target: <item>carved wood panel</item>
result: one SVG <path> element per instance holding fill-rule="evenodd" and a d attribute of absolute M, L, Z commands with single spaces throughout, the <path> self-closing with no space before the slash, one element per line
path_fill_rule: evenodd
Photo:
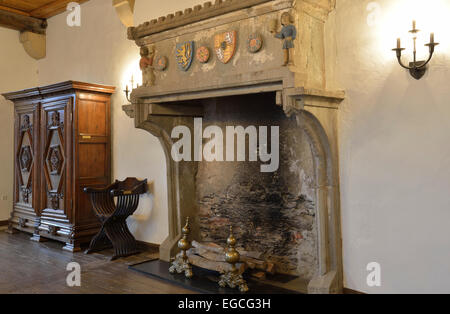
<path fill-rule="evenodd" d="M 67 133 L 71 131 L 68 117 L 70 116 L 71 100 L 66 98 L 66 99 L 48 103 L 44 103 L 42 107 L 41 120 L 42 159 L 42 173 L 43 171 L 41 196 L 43 201 L 42 205 L 45 214 L 49 212 L 67 217 L 66 191 L 71 188 L 67 184 L 68 165 L 67 161 L 68 149 L 70 152 L 71 140 Z"/>
<path fill-rule="evenodd" d="M 33 131 L 35 116 L 33 109 L 31 109 L 22 113 L 17 113 L 18 124 L 16 127 L 16 131 L 18 134 L 17 138 L 16 159 L 16 203 L 20 203 L 27 206 L 32 207 L 33 199 L 33 180 L 35 155 L 34 148 L 34 133 Z"/>

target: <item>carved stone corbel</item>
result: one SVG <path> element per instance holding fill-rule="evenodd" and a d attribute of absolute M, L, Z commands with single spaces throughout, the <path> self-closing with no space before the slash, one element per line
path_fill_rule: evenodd
<path fill-rule="evenodd" d="M 123 25 L 127 27 L 131 27 L 134 26 L 134 14 L 135 0 L 113 0 L 113 6 L 115 7 L 117 14 Z"/>
<path fill-rule="evenodd" d="M 125 112 L 127 116 L 133 119 L 135 118 L 135 105 L 131 104 L 130 105 L 126 105 L 122 106 L 123 111 Z"/>
<path fill-rule="evenodd" d="M 339 109 L 339 106 L 345 97 L 345 92 L 339 91 L 332 92 L 319 90 L 299 88 L 287 88 L 289 89 L 284 89 L 281 96 L 276 96 L 281 98 L 283 109 L 288 117 L 292 116 L 294 112 L 310 107 L 332 109 Z"/>
<path fill-rule="evenodd" d="M 39 34 L 27 31 L 20 33 L 20 41 L 28 55 L 33 58 L 37 60 L 42 59 L 46 57 L 46 34 Z"/>

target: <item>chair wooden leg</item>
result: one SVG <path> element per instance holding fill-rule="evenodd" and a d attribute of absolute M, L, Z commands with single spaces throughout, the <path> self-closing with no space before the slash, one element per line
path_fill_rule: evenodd
<path fill-rule="evenodd" d="M 107 235 L 105 231 L 105 227 L 103 226 L 99 232 L 91 241 L 89 248 L 85 252 L 85 254 L 88 254 L 101 251 L 112 247 L 112 244 Z"/>
<path fill-rule="evenodd" d="M 140 253 L 137 242 L 129 230 L 125 220 L 121 220 L 119 221 L 115 221 L 105 226 L 105 230 L 108 237 L 111 241 L 113 245 L 115 252 L 112 260 L 122 257 L 126 257 Z"/>

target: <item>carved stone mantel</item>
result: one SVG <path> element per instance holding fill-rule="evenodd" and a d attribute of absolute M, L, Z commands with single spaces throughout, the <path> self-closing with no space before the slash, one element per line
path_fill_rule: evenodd
<path fill-rule="evenodd" d="M 329 91 L 326 87 L 324 25 L 328 15 L 334 8 L 335 0 L 227 0 L 205 5 L 164 17 L 128 30 L 129 38 L 135 40 L 138 46 L 154 46 L 157 56 L 168 58 L 168 67 L 163 71 L 155 71 L 155 86 L 136 88 L 131 95 L 131 104 L 123 107 L 127 115 L 134 119 L 136 128 L 145 129 L 159 139 L 166 155 L 169 203 L 169 236 L 161 246 L 160 253 L 162 259 L 168 261 L 177 253 L 176 245 L 181 235 L 181 227 L 187 216 L 196 217 L 195 182 L 196 162 L 174 162 L 170 155 L 173 142 L 170 135 L 174 126 L 183 125 L 193 129 L 194 118 L 203 116 L 202 102 L 208 99 L 230 96 L 272 93 L 276 94 L 276 105 L 281 106 L 288 117 L 295 116 L 298 124 L 306 135 L 311 147 L 317 185 L 316 190 L 319 243 L 319 273 L 309 284 L 308 291 L 312 293 L 339 293 L 343 289 L 340 219 L 340 201 L 338 161 L 338 129 L 337 116 L 340 104 L 346 95 L 343 91 Z M 282 67 L 283 54 L 282 43 L 270 31 L 268 25 L 274 20 L 278 20 L 283 12 L 289 12 L 294 18 L 299 34 L 295 41 L 294 64 Z M 210 48 L 211 58 L 208 63 L 202 64 L 194 59 L 190 69 L 184 72 L 177 68 L 175 57 L 175 45 L 186 41 L 195 41 L 196 47 L 205 46 Z M 214 36 L 226 31 L 237 31 L 238 36 L 236 52 L 229 64 L 219 63 L 214 53 Z M 255 33 L 260 34 L 264 41 L 263 49 L 255 54 L 248 51 L 246 46 L 248 37 Z M 194 222 L 192 233 L 194 237 L 200 232 Z"/>

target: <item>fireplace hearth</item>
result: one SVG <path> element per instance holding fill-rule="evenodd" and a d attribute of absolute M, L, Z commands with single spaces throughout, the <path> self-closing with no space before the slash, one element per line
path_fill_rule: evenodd
<path fill-rule="evenodd" d="M 124 111 L 135 120 L 135 125 L 159 138 L 166 155 L 169 202 L 169 236 L 160 248 L 161 261 L 170 262 L 177 252 L 177 245 L 186 217 L 192 217 L 192 236 L 194 240 L 224 244 L 232 225 L 241 248 L 262 253 L 264 258 L 275 263 L 280 277 L 269 279 L 271 285 L 298 292 L 319 293 L 342 293 L 342 270 L 337 132 L 337 113 L 345 92 L 327 90 L 330 80 L 326 74 L 325 57 L 334 58 L 325 52 L 325 23 L 330 12 L 334 10 L 334 0 L 227 0 L 205 5 L 164 17 L 129 29 L 129 38 L 135 40 L 139 47 L 146 47 L 154 53 L 144 58 L 154 58 L 155 67 L 143 69 L 144 80 L 147 84 L 134 90 L 131 95 L 131 104 L 124 106 Z M 263 126 L 279 128 L 279 163 L 275 172 L 261 172 L 261 166 L 268 163 L 246 159 L 242 162 L 193 160 L 175 161 L 172 157 L 172 148 L 178 139 L 171 137 L 174 127 L 185 126 L 195 135 L 196 130 L 194 120 L 202 118 L 202 131 L 214 125 L 225 134 L 227 126 Z M 282 32 L 281 17 L 288 13 L 292 18 L 290 30 L 295 27 L 297 35 L 292 43 L 284 43 L 275 37 L 274 30 Z M 269 141 L 267 145 L 256 145 L 256 152 L 269 151 L 275 148 Z M 290 48 L 291 63 L 284 67 L 285 48 Z M 246 156 L 250 156 L 254 148 L 246 137 Z M 202 143 L 205 147 L 213 138 Z"/>
<path fill-rule="evenodd" d="M 169 269 L 171 263 L 159 260 L 155 261 L 152 261 L 130 266 L 130 269 L 154 278 L 172 283 L 195 292 L 206 294 L 245 294 L 236 289 L 218 287 L 217 283 L 219 278 L 218 273 L 193 266 L 193 270 L 196 275 L 195 279 L 188 279 L 182 274 L 170 274 Z M 296 291 L 288 288 L 279 287 L 268 282 L 262 282 L 250 279 L 249 278 L 248 283 L 250 289 L 247 294 L 261 295 L 270 294 L 300 294 Z M 291 278 L 279 275 L 274 278 L 281 283 L 289 282 Z"/>

